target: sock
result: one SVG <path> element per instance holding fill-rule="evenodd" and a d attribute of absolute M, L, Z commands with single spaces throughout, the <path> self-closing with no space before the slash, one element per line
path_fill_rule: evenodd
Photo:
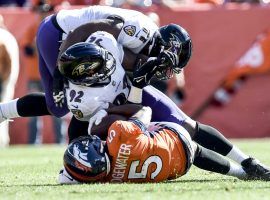
<path fill-rule="evenodd" d="M 17 105 L 18 114 L 23 117 L 42 116 L 46 115 L 50 115 L 49 110 L 48 112 L 45 95 L 44 93 L 32 93 L 27 95 L 26 95 L 23 97 L 19 98 Z"/>
<path fill-rule="evenodd" d="M 248 158 L 249 158 L 249 156 L 245 154 L 239 149 L 235 146 L 233 146 L 233 148 L 231 150 L 226 156 L 231 159 L 240 164 L 241 164 L 242 161 Z"/>
<path fill-rule="evenodd" d="M 210 126 L 202 124 L 197 122 L 197 126 L 196 128 L 197 130 L 193 138 L 192 139 L 196 142 L 202 146 L 206 148 L 214 151 L 224 156 L 225 156 L 232 150 L 233 146 L 230 142 L 230 141 L 225 138 L 219 131 Z"/>
<path fill-rule="evenodd" d="M 204 170 L 205 170 L 222 174 L 226 174 L 228 173 L 230 169 L 230 165 L 229 161 L 225 159 L 225 158 L 213 151 L 205 148 L 199 145 L 198 144 L 196 151 L 194 161 L 194 165 Z"/>
<path fill-rule="evenodd" d="M 230 162 L 230 169 L 228 173 L 226 175 L 232 176 L 236 177 L 240 179 L 244 179 L 247 175 L 245 171 L 244 171 L 242 167 L 232 162 Z"/>
<path fill-rule="evenodd" d="M 19 113 L 18 115 L 17 106 L 18 98 L 13 100 L 12 100 L 8 102 L 0 103 L 0 117 L 2 117 L 4 119 L 8 119 L 20 117 Z"/>

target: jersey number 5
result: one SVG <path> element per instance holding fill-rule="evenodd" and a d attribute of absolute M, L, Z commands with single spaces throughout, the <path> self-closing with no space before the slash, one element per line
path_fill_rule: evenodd
<path fill-rule="evenodd" d="M 158 156 L 149 156 L 144 162 L 142 166 L 141 172 L 135 172 L 138 170 L 136 170 L 139 165 L 140 161 L 138 160 L 132 162 L 130 166 L 129 174 L 128 175 L 128 179 L 141 179 L 146 178 L 148 170 L 148 168 L 151 163 L 155 163 L 156 164 L 156 168 L 154 172 L 151 173 L 151 177 L 149 178 L 153 179 L 159 174 L 162 168 L 162 161 L 160 157 Z"/>

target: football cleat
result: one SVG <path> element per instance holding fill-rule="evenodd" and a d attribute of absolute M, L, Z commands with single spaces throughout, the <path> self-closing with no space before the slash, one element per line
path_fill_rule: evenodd
<path fill-rule="evenodd" d="M 59 183 L 62 184 L 78 184 L 79 182 L 72 178 L 65 169 L 61 169 L 59 173 L 58 180 Z"/>
<path fill-rule="evenodd" d="M 246 159 L 241 163 L 241 164 L 244 170 L 247 174 L 247 180 L 259 180 L 270 181 L 270 169 L 264 165 L 260 163 L 257 159 L 251 157 Z"/>

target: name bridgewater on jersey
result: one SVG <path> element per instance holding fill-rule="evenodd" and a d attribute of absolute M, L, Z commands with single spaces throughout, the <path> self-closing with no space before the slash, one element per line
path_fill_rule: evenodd
<path fill-rule="evenodd" d="M 113 168 L 112 177 L 111 182 L 123 182 L 123 180 L 126 170 L 128 166 L 127 162 L 128 162 L 130 154 L 131 154 L 131 149 L 132 145 L 122 144 L 121 145 L 117 155 L 115 164 Z"/>

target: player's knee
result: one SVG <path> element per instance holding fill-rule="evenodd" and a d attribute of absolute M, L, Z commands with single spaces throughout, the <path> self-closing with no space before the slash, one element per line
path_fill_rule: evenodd
<path fill-rule="evenodd" d="M 192 139 L 194 137 L 197 131 L 196 126 L 197 128 L 196 121 L 192 120 L 194 119 L 188 118 L 183 122 L 182 126 L 183 126 L 188 132 Z"/>

